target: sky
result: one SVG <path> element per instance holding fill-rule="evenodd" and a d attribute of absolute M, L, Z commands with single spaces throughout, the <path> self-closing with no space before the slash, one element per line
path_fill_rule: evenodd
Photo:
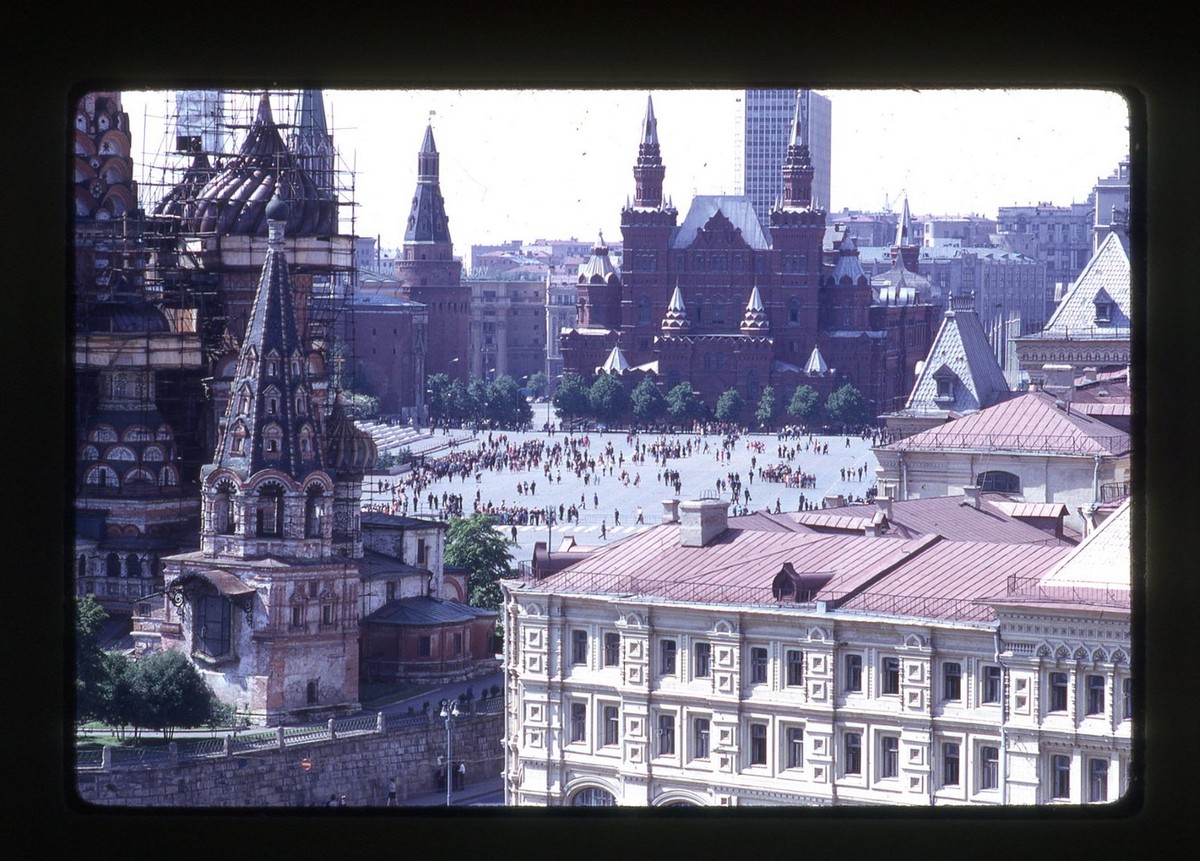
<path fill-rule="evenodd" d="M 400 245 L 416 179 L 417 155 L 427 123 L 431 123 L 440 158 L 440 180 L 456 254 L 468 259 L 471 245 L 518 240 L 620 238 L 619 212 L 634 191 L 633 170 L 648 91 L 488 90 L 329 90 L 324 93 L 327 118 L 343 167 L 355 172 L 355 234 L 380 237 L 384 249 Z M 1129 109 L 1120 94 L 1095 90 L 817 90 L 832 101 L 831 213 L 845 208 L 878 211 L 907 195 L 914 215 L 978 214 L 994 218 L 999 206 L 1045 202 L 1061 205 L 1084 201 L 1098 178 L 1110 175 L 1129 152 Z M 735 90 L 651 90 L 666 174 L 663 188 L 683 217 L 692 194 L 734 193 Z M 125 91 L 121 101 L 130 118 L 135 168 L 142 186 L 142 202 L 161 192 L 173 94 Z M 278 121 L 290 115 L 290 106 L 279 96 L 271 101 Z"/>

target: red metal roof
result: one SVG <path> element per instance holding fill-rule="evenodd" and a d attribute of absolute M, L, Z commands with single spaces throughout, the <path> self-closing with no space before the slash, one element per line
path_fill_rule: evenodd
<path fill-rule="evenodd" d="M 1072 455 L 1115 455 L 1129 453 L 1130 435 L 1076 410 L 1068 411 L 1057 406 L 1055 397 L 1045 392 L 1031 391 L 954 421 L 921 432 L 882 448 L 895 451 L 979 450 Z"/>

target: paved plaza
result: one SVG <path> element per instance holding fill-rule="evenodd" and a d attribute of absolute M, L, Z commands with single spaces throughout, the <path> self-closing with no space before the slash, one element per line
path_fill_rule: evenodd
<path fill-rule="evenodd" d="M 782 439 L 772 432 L 739 436 L 726 461 L 718 459 L 722 438 L 719 434 L 639 434 L 635 444 L 649 446 L 660 440 L 692 444 L 691 456 L 669 457 L 665 468 L 680 473 L 680 494 L 659 479 L 664 467 L 649 457 L 640 465 L 629 462 L 635 446 L 624 432 L 555 433 L 492 431 L 493 439 L 505 438 L 510 446 L 538 438 L 549 448 L 568 439 L 587 440 L 589 453 L 603 453 L 611 442 L 615 456 L 624 456 L 624 464 L 586 483 L 571 470 L 552 468 L 553 480 L 547 481 L 543 464 L 526 469 L 485 469 L 462 480 L 458 476 L 433 482 L 417 495 L 407 493 L 409 517 L 441 517 L 439 511 L 429 512 L 428 495 L 461 494 L 465 513 L 470 513 L 478 490 L 482 504 L 538 508 L 576 505 L 579 509 L 578 523 L 559 520 L 548 530 L 547 525 L 517 525 L 517 545 L 512 547 L 514 563 L 531 559 L 535 542 L 551 539 L 553 548 L 568 534 L 584 545 L 616 540 L 661 522 L 663 499 L 732 498 L 728 489 L 718 495 L 717 480 L 727 481 L 730 473 L 740 475 L 742 490 L 736 503 L 753 511 L 774 510 L 778 501 L 781 511 L 798 511 L 801 498 L 818 507 L 826 494 L 865 498 L 874 481 L 877 462 L 869 440 L 856 436 L 813 436 L 813 447 L 829 453 L 813 453 L 807 436 Z M 475 451 L 487 443 L 488 432 L 453 431 L 448 437 L 440 431 L 412 448 L 416 451 L 430 451 L 427 458 L 445 457 L 450 451 L 432 447 L 456 438 L 454 452 Z M 403 485 L 405 474 L 387 477 L 368 476 L 364 482 L 363 504 L 389 511 L 394 492 L 378 485 Z M 801 488 L 761 479 L 757 469 L 784 465 L 816 477 L 813 486 Z M 803 449 L 793 458 L 779 458 L 779 446 Z M 532 494 L 517 494 L 518 482 L 537 486 Z M 496 529 L 511 539 L 511 526 L 505 525 Z M 638 506 L 643 509 L 644 525 L 636 524 Z M 629 473 L 627 483 L 619 479 L 622 468 Z M 843 478 L 841 470 L 855 472 Z"/>

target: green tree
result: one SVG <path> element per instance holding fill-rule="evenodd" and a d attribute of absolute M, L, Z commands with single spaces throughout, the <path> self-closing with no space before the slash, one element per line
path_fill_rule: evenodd
<path fill-rule="evenodd" d="M 591 415 L 602 421 L 615 421 L 629 411 L 629 396 L 621 382 L 616 376 L 606 373 L 599 373 L 588 392 L 588 397 Z"/>
<path fill-rule="evenodd" d="M 429 377 L 427 381 L 428 396 L 427 403 L 431 417 L 438 419 L 443 419 L 450 416 L 451 397 L 451 389 L 452 383 L 450 377 L 444 373 L 438 373 Z"/>
<path fill-rule="evenodd" d="M 630 397 L 633 414 L 638 421 L 644 423 L 652 423 L 663 415 L 666 411 L 666 402 L 662 394 L 651 378 L 647 376 L 642 379 L 634 389 Z"/>
<path fill-rule="evenodd" d="M 730 388 L 721 394 L 718 399 L 715 410 L 715 417 L 721 422 L 736 422 L 744 407 L 744 399 L 736 389 Z"/>
<path fill-rule="evenodd" d="M 345 390 L 344 395 L 346 400 L 345 411 L 348 417 L 355 418 L 376 418 L 379 414 L 379 398 L 372 395 Z"/>
<path fill-rule="evenodd" d="M 76 708 L 78 719 L 85 720 L 101 716 L 103 709 L 107 671 L 104 652 L 99 643 L 99 635 L 104 622 L 110 617 L 91 594 L 76 600 L 75 613 L 75 635 L 76 655 L 75 678 Z"/>
<path fill-rule="evenodd" d="M 134 663 L 132 690 L 138 702 L 138 713 L 136 723 L 140 726 L 162 732 L 165 738 L 172 737 L 176 728 L 201 726 L 211 721 L 216 707 L 215 697 L 197 669 L 185 655 L 172 649 L 156 652 Z"/>
<path fill-rule="evenodd" d="M 685 381 L 679 384 L 669 391 L 665 399 L 667 410 L 673 421 L 681 423 L 699 419 L 704 415 L 705 410 L 704 405 L 689 382 Z"/>
<path fill-rule="evenodd" d="M 135 685 L 136 664 L 123 654 L 118 652 L 111 652 L 104 655 L 104 677 L 102 702 L 97 717 L 106 724 L 116 730 L 118 738 L 123 738 L 126 728 L 133 725 L 136 738 L 142 707 Z"/>
<path fill-rule="evenodd" d="M 487 384 L 485 417 L 501 424 L 510 426 L 521 425 L 531 420 L 532 410 L 514 379 L 508 375 L 502 375 Z"/>
<path fill-rule="evenodd" d="M 466 517 L 455 517 L 450 521 L 445 551 L 445 563 L 468 569 L 468 603 L 473 606 L 495 610 L 500 610 L 502 598 L 498 580 L 512 575 L 512 555 L 504 538 L 493 527 L 496 518 L 482 513 L 476 513 Z"/>
<path fill-rule="evenodd" d="M 488 397 L 487 383 L 480 378 L 472 376 L 467 384 L 465 404 L 466 410 L 466 418 L 472 422 L 481 422 L 486 416 L 486 408 Z"/>
<path fill-rule="evenodd" d="M 528 377 L 526 385 L 531 394 L 535 397 L 542 397 L 548 384 L 548 380 L 547 376 L 544 372 L 538 371 Z"/>
<path fill-rule="evenodd" d="M 451 383 L 445 394 L 445 407 L 447 417 L 456 422 L 462 422 L 467 420 L 473 413 L 469 392 L 465 384 L 460 380 L 455 379 Z"/>
<path fill-rule="evenodd" d="M 810 385 L 804 385 L 796 389 L 792 396 L 787 408 L 788 415 L 806 425 L 815 424 L 819 416 L 820 406 L 818 393 Z"/>
<path fill-rule="evenodd" d="M 869 408 L 861 393 L 852 384 L 845 384 L 830 394 L 825 406 L 826 414 L 831 424 L 840 428 L 857 427 L 870 423 L 871 419 Z"/>
<path fill-rule="evenodd" d="M 778 411 L 778 405 L 773 387 L 768 386 L 763 389 L 755 414 L 755 420 L 762 425 L 770 425 L 774 420 Z"/>
<path fill-rule="evenodd" d="M 588 389 L 579 375 L 568 373 L 563 376 L 553 396 L 552 403 L 560 418 L 570 419 L 583 417 L 588 415 L 590 410 L 590 402 L 588 396 Z"/>

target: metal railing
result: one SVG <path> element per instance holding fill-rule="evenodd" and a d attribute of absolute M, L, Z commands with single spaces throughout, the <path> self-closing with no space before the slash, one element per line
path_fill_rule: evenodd
<path fill-rule="evenodd" d="M 1130 604 L 1130 592 L 1126 589 L 1103 587 L 1092 587 L 1057 585 L 1043 585 L 1039 579 L 1023 575 L 1012 574 L 1008 576 L 1006 595 L 1014 597 L 1026 597 L 1046 599 L 1052 601 L 1128 608 Z"/>
<path fill-rule="evenodd" d="M 1064 434 L 1060 435 L 985 434 L 956 432 L 947 430 L 932 429 L 925 432 L 920 443 L 920 451 L 932 448 L 997 451 L 1012 451 L 1077 455 L 1091 455 L 1104 451 L 1119 453 L 1129 450 L 1130 439 L 1127 434 L 1100 435 L 1090 436 Z M 910 442 L 902 440 L 892 446 L 898 450 L 907 450 L 917 448 Z"/>

